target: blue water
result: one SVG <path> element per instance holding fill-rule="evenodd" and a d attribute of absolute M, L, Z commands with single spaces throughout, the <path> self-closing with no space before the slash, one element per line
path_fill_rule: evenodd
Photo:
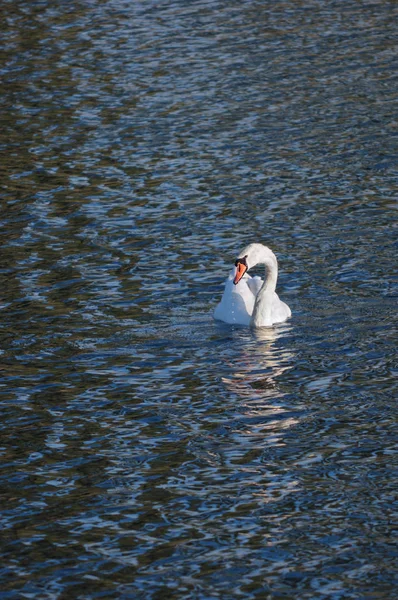
<path fill-rule="evenodd" d="M 159 1 L 3 2 L 0 133 L 1 169 L 0 262 L 1 532 L 1 599 L 225 599 L 392 600 L 397 586 L 396 515 L 396 334 L 397 330 L 396 199 L 398 186 L 396 38 L 397 4 L 383 1 Z M 211 316 L 239 250 L 254 240 L 271 246 L 279 259 L 278 293 L 292 309 L 292 319 L 281 325 L 256 331 L 215 322 Z"/>

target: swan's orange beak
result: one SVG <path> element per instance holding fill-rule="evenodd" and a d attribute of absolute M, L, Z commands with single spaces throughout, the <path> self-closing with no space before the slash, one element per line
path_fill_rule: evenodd
<path fill-rule="evenodd" d="M 236 285 L 242 278 L 247 270 L 247 266 L 241 262 L 237 262 L 236 269 L 236 271 L 233 283 Z"/>

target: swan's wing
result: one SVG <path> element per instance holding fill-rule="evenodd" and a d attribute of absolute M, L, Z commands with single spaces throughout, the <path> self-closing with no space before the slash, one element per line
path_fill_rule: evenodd
<path fill-rule="evenodd" d="M 273 324 L 283 322 L 291 316 L 291 311 L 288 305 L 279 299 L 279 297 L 275 292 L 274 294 L 272 304 L 272 320 Z"/>
<path fill-rule="evenodd" d="M 251 277 L 249 276 L 248 275 L 247 284 L 250 290 L 253 294 L 256 297 L 263 284 L 263 280 L 258 276 Z"/>
<path fill-rule="evenodd" d="M 248 278 L 244 277 L 237 285 L 233 284 L 235 270 L 234 268 L 226 282 L 224 292 L 221 301 L 217 306 L 214 313 L 214 318 L 232 324 L 249 325 L 255 298 L 248 286 Z"/>

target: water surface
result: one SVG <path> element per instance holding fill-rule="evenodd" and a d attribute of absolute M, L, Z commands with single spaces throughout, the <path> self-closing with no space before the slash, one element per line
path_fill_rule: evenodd
<path fill-rule="evenodd" d="M 396 548 L 392 527 L 396 513 L 396 274 L 397 112 L 396 3 L 378 0 L 341 2 L 169 1 L 19 2 L 3 2 L 2 35 L 0 275 L 1 423 L 1 599 L 183 598 L 392 599 L 396 589 Z M 277 254 L 280 266 L 278 291 L 294 312 L 291 321 L 276 327 L 255 332 L 214 322 L 211 315 L 238 251 L 252 240 L 268 244 Z"/>

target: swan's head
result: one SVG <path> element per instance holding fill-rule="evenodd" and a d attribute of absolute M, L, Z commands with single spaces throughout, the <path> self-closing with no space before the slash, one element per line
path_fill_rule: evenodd
<path fill-rule="evenodd" d="M 236 270 L 235 277 L 233 283 L 236 285 L 242 278 L 246 272 L 258 264 L 263 264 L 268 265 L 271 263 L 276 266 L 276 257 L 270 248 L 258 243 L 251 243 L 240 252 L 238 257 L 235 262 Z"/>
<path fill-rule="evenodd" d="M 235 265 L 236 269 L 235 275 L 233 283 L 236 285 L 242 278 L 248 269 L 247 260 L 247 255 L 245 255 L 235 261 Z"/>

